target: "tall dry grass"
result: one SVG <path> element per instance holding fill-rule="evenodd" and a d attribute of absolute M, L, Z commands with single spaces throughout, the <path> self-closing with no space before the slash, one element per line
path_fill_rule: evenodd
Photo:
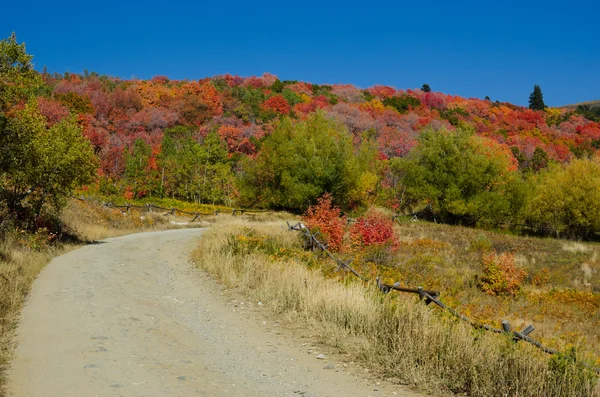
<path fill-rule="evenodd" d="M 328 342 L 383 374 L 437 394 L 444 392 L 465 393 L 472 396 L 600 396 L 596 376 L 570 357 L 549 357 L 527 344 L 517 344 L 508 338 L 475 330 L 470 327 L 421 304 L 413 298 L 395 294 L 383 295 L 373 286 L 355 282 L 342 283 L 326 276 L 317 268 L 310 268 L 305 261 L 291 257 L 281 258 L 259 250 L 238 249 L 236 241 L 242 241 L 248 233 L 259 236 L 285 252 L 299 250 L 301 244 L 296 234 L 286 231 L 280 222 L 255 223 L 244 220 L 231 220 L 206 233 L 194 255 L 198 266 L 216 275 L 228 286 L 235 287 L 252 299 L 262 301 L 275 312 L 292 318 L 295 322 L 305 324 L 325 336 Z"/>

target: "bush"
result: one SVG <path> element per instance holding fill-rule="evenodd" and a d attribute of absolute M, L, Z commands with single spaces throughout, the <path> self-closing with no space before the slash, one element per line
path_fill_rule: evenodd
<path fill-rule="evenodd" d="M 332 251 L 338 251 L 342 248 L 342 244 L 344 235 L 344 228 L 347 222 L 345 217 L 341 215 L 341 209 L 332 205 L 332 196 L 327 193 L 318 200 L 316 205 L 309 207 L 302 219 L 306 225 L 313 233 L 318 231 L 323 237 L 326 243 Z"/>
<path fill-rule="evenodd" d="M 514 295 L 520 291 L 521 286 L 527 275 L 525 271 L 516 267 L 514 259 L 514 254 L 510 253 L 503 253 L 498 256 L 494 250 L 491 253 L 482 255 L 482 262 L 483 274 L 480 280 L 480 286 L 483 291 L 491 295 Z"/>
<path fill-rule="evenodd" d="M 350 231 L 350 236 L 353 246 L 363 246 L 382 245 L 386 244 L 395 245 L 397 244 L 394 234 L 393 227 L 393 223 L 391 219 L 378 212 L 371 211 L 364 217 L 358 218 L 356 223 L 352 227 Z"/>

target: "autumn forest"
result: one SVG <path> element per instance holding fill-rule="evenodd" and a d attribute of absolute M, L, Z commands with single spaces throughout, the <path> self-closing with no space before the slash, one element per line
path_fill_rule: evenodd
<path fill-rule="evenodd" d="M 60 205 L 73 189 L 82 189 L 106 196 L 118 196 L 127 200 L 163 197 L 231 207 L 275 209 L 302 213 L 326 193 L 332 194 L 334 204 L 348 213 L 376 205 L 402 213 L 428 208 L 427 217 L 450 224 L 477 225 L 524 225 L 534 233 L 592 239 L 600 229 L 600 221 L 592 215 L 600 212 L 600 116 L 586 106 L 579 109 L 523 107 L 487 99 L 465 98 L 439 92 L 425 84 L 419 89 L 400 89 L 377 85 L 365 89 L 347 84 L 318 85 L 300 81 L 282 81 L 270 73 L 248 77 L 225 75 L 178 81 L 160 75 L 148 80 L 125 80 L 92 72 L 84 74 L 35 72 L 24 46 L 14 36 L 1 42 L 0 90 L 1 211 L 15 214 L 23 225 L 31 224 Z"/>

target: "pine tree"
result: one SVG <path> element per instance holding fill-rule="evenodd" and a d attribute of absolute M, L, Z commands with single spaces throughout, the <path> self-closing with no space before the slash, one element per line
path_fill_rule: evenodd
<path fill-rule="evenodd" d="M 423 84 L 422 88 L 420 89 L 424 92 L 430 92 L 431 90 L 430 86 L 427 84 Z"/>
<path fill-rule="evenodd" d="M 534 85 L 534 89 L 529 98 L 529 109 L 538 110 L 543 110 L 547 107 L 546 106 L 543 100 L 543 95 L 541 89 L 539 85 Z"/>

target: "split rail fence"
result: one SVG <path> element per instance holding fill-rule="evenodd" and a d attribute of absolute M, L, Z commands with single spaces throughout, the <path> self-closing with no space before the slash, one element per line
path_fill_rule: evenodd
<path fill-rule="evenodd" d="M 131 209 L 137 209 L 143 212 L 151 213 L 157 211 L 167 211 L 161 214 L 164 216 L 173 216 L 177 214 L 192 216 L 194 217 L 188 222 L 192 223 L 200 219 L 201 216 L 218 216 L 221 214 L 230 214 L 233 216 L 249 215 L 267 212 L 263 210 L 236 209 L 226 210 L 215 210 L 211 212 L 195 212 L 186 211 L 173 207 L 169 208 L 158 206 L 151 203 L 147 203 L 143 206 L 126 203 L 122 205 L 117 205 L 111 202 L 101 202 L 97 199 L 83 196 L 75 197 L 77 200 L 96 203 L 104 207 L 111 208 L 118 210 L 124 214 L 131 213 Z"/>
<path fill-rule="evenodd" d="M 376 277 L 375 281 L 380 291 L 385 294 L 389 293 L 393 290 L 408 293 L 418 294 L 420 300 L 424 301 L 426 305 L 433 303 L 454 316 L 475 328 L 484 330 L 498 334 L 510 335 L 515 342 L 522 341 L 529 343 L 546 353 L 551 354 L 558 354 L 560 351 L 546 347 L 540 342 L 528 336 L 536 329 L 533 325 L 529 325 L 520 331 L 513 330 L 508 320 L 501 320 L 502 330 L 479 322 L 469 318 L 443 303 L 440 299 L 440 291 L 428 290 L 420 286 L 416 288 L 403 287 L 399 281 L 393 284 L 382 283 L 380 277 Z M 293 225 L 287 222 L 288 229 L 302 232 L 311 248 L 314 251 L 320 250 L 336 263 L 338 264 L 338 269 L 345 269 L 364 282 L 371 281 L 351 267 L 352 259 L 345 261 L 337 257 L 328 249 L 327 245 L 318 240 L 318 233 L 313 233 L 304 224 L 300 223 Z M 588 367 L 594 371 L 600 375 L 600 368 L 596 367 Z"/>

